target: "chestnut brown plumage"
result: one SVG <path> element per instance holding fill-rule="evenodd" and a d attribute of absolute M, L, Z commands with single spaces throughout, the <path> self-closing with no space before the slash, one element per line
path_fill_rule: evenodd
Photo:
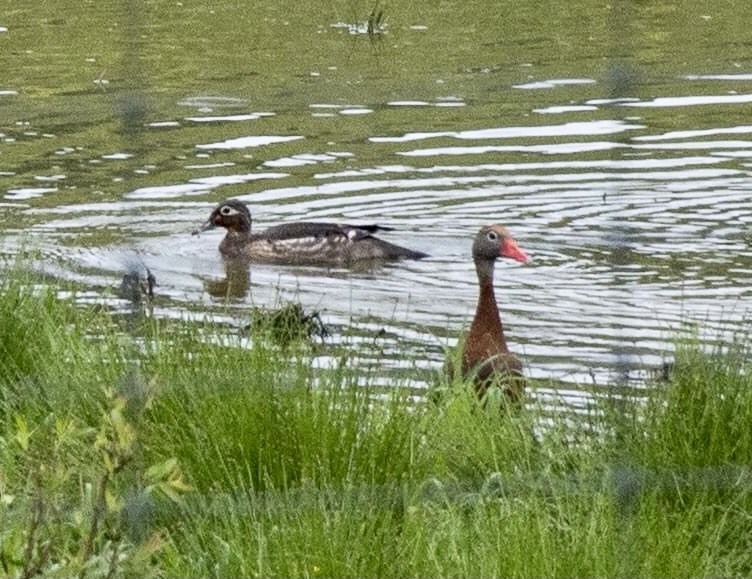
<path fill-rule="evenodd" d="M 521 362 L 508 349 L 494 291 L 493 278 L 495 260 L 500 257 L 506 257 L 522 262 L 528 262 L 528 257 L 518 246 L 505 227 L 495 224 L 482 227 L 473 242 L 472 252 L 479 283 L 479 294 L 475 316 L 465 340 L 462 356 L 462 377 L 473 376 L 478 396 L 482 397 L 490 387 L 499 385 L 512 402 L 520 401 L 524 388 L 524 381 Z"/>

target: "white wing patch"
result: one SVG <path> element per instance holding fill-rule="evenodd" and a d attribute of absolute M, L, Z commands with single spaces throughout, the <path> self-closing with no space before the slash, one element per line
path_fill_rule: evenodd
<path fill-rule="evenodd" d="M 295 262 L 296 261 L 344 261 L 348 259 L 348 248 L 353 242 L 349 236 L 309 236 L 292 239 L 280 240 L 263 240 L 253 244 L 251 250 L 252 257 L 263 259 Z"/>

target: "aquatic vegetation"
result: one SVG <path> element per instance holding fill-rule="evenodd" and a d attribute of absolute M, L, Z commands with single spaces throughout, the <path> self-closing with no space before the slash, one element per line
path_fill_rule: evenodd
<path fill-rule="evenodd" d="M 250 312 L 250 322 L 244 329 L 249 335 L 266 337 L 275 343 L 283 347 L 287 347 L 294 342 L 304 340 L 309 340 L 315 337 L 323 340 L 329 333 L 320 316 L 319 312 L 306 313 L 299 303 L 289 302 L 277 308 L 270 309 L 254 307 Z"/>
<path fill-rule="evenodd" d="M 366 32 L 371 42 L 373 43 L 381 40 L 386 31 L 386 18 L 383 9 L 378 1 L 374 6 L 367 20 Z"/>

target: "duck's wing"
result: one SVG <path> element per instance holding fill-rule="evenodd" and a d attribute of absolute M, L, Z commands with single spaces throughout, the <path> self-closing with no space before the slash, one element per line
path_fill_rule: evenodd
<path fill-rule="evenodd" d="M 275 226 L 252 236 L 252 240 L 245 252 L 248 256 L 258 259 L 294 262 L 316 262 L 349 263 L 377 259 L 388 260 L 404 258 L 419 259 L 426 256 L 426 254 L 395 245 L 374 236 L 374 232 L 391 230 L 391 228 L 375 225 L 354 226 L 329 223 L 300 222 Z"/>
<path fill-rule="evenodd" d="M 271 227 L 256 235 L 257 238 L 278 241 L 307 238 L 335 238 L 339 237 L 353 241 L 366 238 L 379 231 L 392 231 L 393 228 L 374 224 L 364 225 L 347 225 L 332 223 L 303 222 L 278 225 Z"/>

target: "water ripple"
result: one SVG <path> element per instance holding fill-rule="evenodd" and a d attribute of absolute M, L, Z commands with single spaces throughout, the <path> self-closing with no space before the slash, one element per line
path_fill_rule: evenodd
<path fill-rule="evenodd" d="M 5 208 L 25 224 L 6 231 L 2 251 L 16 251 L 29 230 L 46 257 L 48 271 L 103 290 L 117 284 L 126 261 L 136 254 L 158 278 L 159 315 L 170 317 L 206 312 L 232 327 L 242 327 L 249 305 L 272 306 L 290 298 L 315 311 L 335 330 L 330 340 L 353 350 L 353 363 L 382 367 L 381 381 L 399 369 L 440 370 L 446 352 L 469 325 L 476 306 L 477 282 L 469 248 L 481 223 L 503 222 L 532 259 L 531 264 L 499 263 L 495 274 L 499 304 L 511 348 L 523 358 L 527 375 L 561 384 L 537 391 L 540 398 L 582 408 L 587 403 L 575 383 L 602 385 L 645 376 L 645 370 L 670 358 L 676 335 L 698 323 L 707 347 L 718 346 L 747 321 L 752 300 L 752 207 L 749 201 L 752 127 L 740 118 L 736 104 L 749 102 L 750 95 L 680 96 L 643 100 L 615 98 L 556 101 L 556 89 L 527 109 L 576 117 L 602 107 L 645 108 L 646 118 L 577 120 L 526 125 L 527 119 L 510 120 L 509 126 L 476 122 L 431 131 L 440 98 L 391 100 L 379 106 L 311 104 L 299 116 L 310 122 L 310 111 L 367 111 L 375 122 L 387 115 L 418 115 L 409 127 L 359 137 L 255 135 L 217 140 L 217 122 L 245 120 L 245 114 L 194 118 L 190 131 L 208 130 L 198 149 L 202 162 L 187 161 L 180 176 L 156 168 L 114 200 L 66 203 L 59 191 L 78 180 L 72 171 L 46 166 L 30 178 L 16 169 L 2 174 L 15 184 L 5 190 L 5 198 L 20 201 Z M 242 272 L 228 270 L 217 251 L 222 231 L 190 236 L 219 200 L 230 196 L 249 202 L 256 229 L 296 220 L 374 222 L 395 227 L 383 238 L 431 254 L 426 260 L 357 269 L 254 265 Z M 725 125 L 676 123 L 670 108 L 708 104 L 723 107 Z M 259 154 L 249 169 L 237 151 L 285 142 L 283 154 Z M 247 108 L 246 102 L 198 97 L 180 103 L 186 106 Z M 459 116 L 477 113 L 476 105 L 453 96 Z M 38 177 L 62 175 L 65 179 L 49 178 L 57 187 L 29 187 Z M 316 364 L 340 363 L 325 350 Z M 365 122 L 345 115 L 331 121 L 344 124 Z M 95 171 L 115 171 L 109 163 L 96 166 Z M 561 116 L 543 115 L 529 118 L 554 120 Z M 578 90 L 576 83 L 560 90 Z"/>

